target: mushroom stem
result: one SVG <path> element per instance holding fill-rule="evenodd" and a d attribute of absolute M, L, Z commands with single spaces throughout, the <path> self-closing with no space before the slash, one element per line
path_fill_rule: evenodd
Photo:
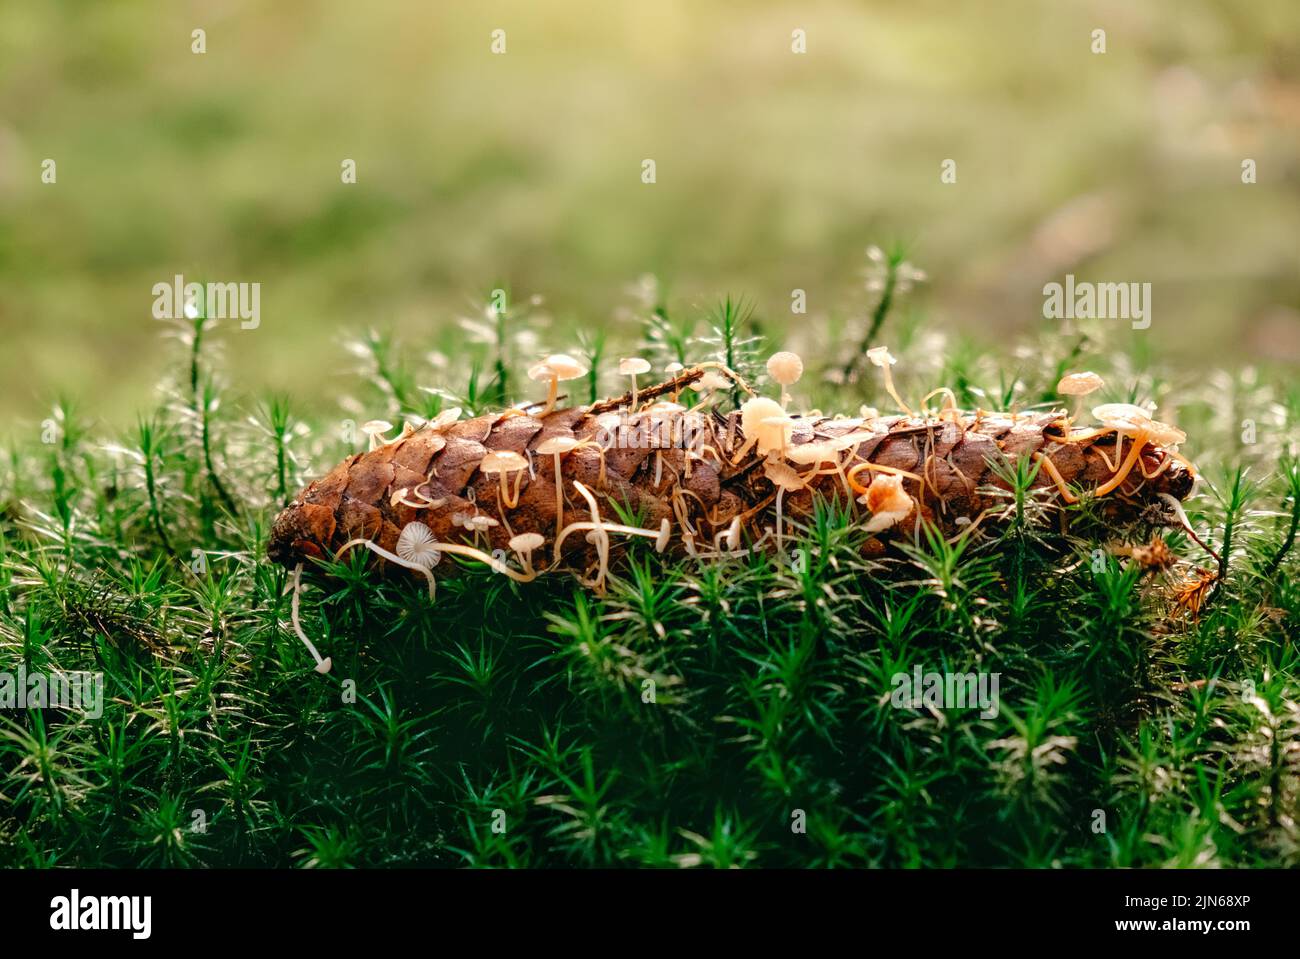
<path fill-rule="evenodd" d="M 956 413 L 957 409 L 956 397 L 952 390 L 947 387 L 939 387 L 928 394 L 924 397 L 921 404 L 923 412 L 928 413 L 928 402 L 931 398 L 941 395 L 946 396 L 947 402 L 941 409 L 939 413 L 941 419 L 944 412 Z"/>
<path fill-rule="evenodd" d="M 562 489 L 561 464 L 561 455 L 558 451 L 554 454 L 554 479 L 556 495 L 556 536 L 558 537 L 563 525 L 563 516 L 564 502 Z"/>
<path fill-rule="evenodd" d="M 1127 477 L 1140 455 L 1148 435 L 1144 432 L 1132 437 L 1131 450 L 1112 479 L 1097 489 L 1095 495 L 1104 496 L 1118 488 Z"/>
<path fill-rule="evenodd" d="M 518 582 L 526 583 L 536 579 L 539 574 L 529 563 L 527 568 L 522 573 L 512 569 L 495 557 L 474 547 L 453 543 L 437 542 L 431 545 L 437 550 L 478 560 L 486 564 L 496 572 L 505 575 Z"/>
<path fill-rule="evenodd" d="M 833 460 L 835 468 L 834 472 L 839 476 L 846 492 L 850 499 L 853 497 L 843 465 L 837 454 Z M 855 450 L 849 450 L 849 455 L 845 457 L 845 461 L 851 460 L 857 455 Z"/>
<path fill-rule="evenodd" d="M 390 505 L 404 505 L 414 509 L 436 509 L 446 504 L 446 498 L 431 499 L 420 492 L 422 485 L 402 491 L 400 496 L 394 496 L 390 501 Z M 415 502 L 407 498 L 408 493 L 417 497 L 420 502 Z"/>
<path fill-rule="evenodd" d="M 298 562 L 293 571 L 291 609 L 291 620 L 294 631 L 312 656 L 316 663 L 315 671 L 321 674 L 327 674 L 332 667 L 332 659 L 327 657 L 322 658 L 317 649 L 305 633 L 300 624 L 299 609 L 299 596 L 301 589 L 301 575 L 303 564 Z"/>
<path fill-rule="evenodd" d="M 847 474 L 847 480 L 853 491 L 859 494 L 866 494 L 868 488 L 857 483 L 855 478 L 860 471 L 867 470 L 895 475 L 911 479 L 919 483 L 923 482 L 922 478 L 914 473 L 880 464 L 868 462 L 863 462 L 852 467 Z"/>
<path fill-rule="evenodd" d="M 549 414 L 555 407 L 558 395 L 558 375 L 553 374 L 549 379 L 548 396 L 543 410 L 538 414 L 539 418 L 543 418 Z"/>
<path fill-rule="evenodd" d="M 588 533 L 588 541 L 592 543 L 592 537 L 595 537 L 594 544 L 597 549 L 599 565 L 599 570 L 592 586 L 597 590 L 598 594 L 603 595 L 605 591 L 605 582 L 608 571 L 608 566 L 610 543 L 608 534 L 601 528 Z"/>
<path fill-rule="evenodd" d="M 1074 443 L 1082 442 L 1102 436 L 1115 431 L 1115 427 L 1097 427 L 1076 432 L 1072 432 L 1063 437 L 1063 441 Z"/>
<path fill-rule="evenodd" d="M 890 368 L 890 364 L 886 362 L 880 366 L 883 374 L 884 384 L 887 392 L 894 400 L 902 411 L 908 415 L 914 415 L 913 412 L 901 398 L 895 388 L 892 378 L 892 373 Z"/>
<path fill-rule="evenodd" d="M 1150 480 L 1156 479 L 1170 468 L 1175 461 L 1168 451 L 1161 451 L 1165 453 L 1164 458 L 1160 465 L 1152 472 L 1147 471 L 1143 462 L 1139 462 L 1139 466 L 1145 479 Z"/>
<path fill-rule="evenodd" d="M 1101 446 L 1095 445 L 1091 448 L 1096 451 L 1112 474 L 1116 472 L 1123 460 L 1123 446 L 1124 434 L 1117 431 L 1114 449 L 1115 456 L 1113 462 L 1111 458 Z"/>
<path fill-rule="evenodd" d="M 757 442 L 757 436 L 753 436 L 748 438 L 734 457 L 732 458 L 731 465 L 738 465 L 745 457 Z"/>
<path fill-rule="evenodd" d="M 598 503 L 589 489 L 579 481 L 573 480 L 573 486 L 588 504 L 593 526 L 592 532 L 596 534 L 595 544 L 597 547 L 600 569 L 595 582 L 597 589 L 603 593 L 604 583 L 608 568 L 609 538 L 600 515 Z M 565 533 L 561 533 L 556 542 L 554 549 L 555 562 L 558 566 L 560 558 L 560 547 Z M 587 540 L 591 542 L 591 532 Z"/>
<path fill-rule="evenodd" d="M 567 526 L 557 538 L 556 547 L 557 551 L 562 543 L 572 532 L 584 530 L 622 533 L 628 535 L 642 536 L 657 540 L 661 534 L 659 530 L 650 530 L 618 524 L 610 524 L 585 521 L 575 521 Z"/>
<path fill-rule="evenodd" d="M 381 547 L 370 539 L 356 538 L 345 543 L 334 555 L 336 560 L 354 546 L 363 546 L 390 562 L 405 568 L 420 572 L 428 581 L 428 587 L 429 597 L 431 602 L 436 599 L 436 583 L 432 573 L 427 567 L 409 561 Z"/>
<path fill-rule="evenodd" d="M 1048 454 L 1035 452 L 1034 457 L 1036 461 L 1040 462 L 1054 483 L 1058 491 L 1067 504 L 1073 504 L 1078 502 L 1078 498 L 1068 488 L 1062 476 Z"/>
<path fill-rule="evenodd" d="M 741 525 L 739 516 L 735 516 L 728 527 L 717 531 L 714 536 L 713 547 L 715 551 L 721 553 L 722 549 L 722 541 L 725 537 L 728 551 L 735 551 L 739 545 Z"/>
<path fill-rule="evenodd" d="M 522 469 L 515 471 L 515 481 L 513 495 L 508 489 L 507 475 L 504 471 L 499 474 L 501 499 L 506 508 L 513 509 L 518 506 L 520 489 L 522 478 Z"/>

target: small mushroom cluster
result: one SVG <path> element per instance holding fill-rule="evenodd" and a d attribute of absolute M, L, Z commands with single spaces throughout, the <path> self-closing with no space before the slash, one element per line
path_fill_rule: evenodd
<path fill-rule="evenodd" d="M 552 354 L 528 370 L 527 375 L 533 381 L 544 381 L 548 383 L 548 395 L 544 406 L 538 416 L 544 417 L 554 409 L 558 398 L 558 385 L 560 381 L 572 380 L 586 375 L 588 371 L 579 361 L 566 354 Z"/>
<path fill-rule="evenodd" d="M 903 477 L 920 481 L 920 476 L 870 462 L 859 455 L 858 446 L 873 435 L 868 432 L 853 432 L 831 439 L 818 439 L 791 445 L 794 429 L 800 419 L 786 411 L 791 399 L 788 389 L 802 377 L 803 361 L 797 354 L 785 351 L 774 354 L 767 362 L 768 373 L 780 387 L 780 401 L 760 396 L 749 399 L 741 406 L 741 428 L 747 440 L 732 460 L 739 463 L 752 449 L 765 458 L 762 471 L 775 488 L 775 540 L 779 550 L 784 543 L 784 500 L 787 495 L 811 489 L 819 476 L 837 475 L 850 497 L 858 493 L 857 500 L 873 514 L 864 528 L 873 533 L 890 529 L 912 512 L 915 503 L 903 486 Z M 886 390 L 905 413 L 912 414 L 895 390 L 889 368 L 896 361 L 885 346 L 868 351 L 869 360 L 884 371 Z M 864 471 L 879 473 L 868 485 L 862 485 L 855 478 Z M 802 473 L 795 467 L 811 467 Z"/>
<path fill-rule="evenodd" d="M 1066 433 L 1065 440 L 1072 443 L 1091 442 L 1113 433 L 1115 437 L 1114 460 L 1098 447 L 1097 451 L 1113 475 L 1093 491 L 1095 496 L 1105 496 L 1121 488 L 1136 466 L 1145 480 L 1155 480 L 1175 462 L 1181 462 L 1195 478 L 1195 466 L 1178 452 L 1178 447 L 1187 440 L 1185 432 L 1171 425 L 1154 419 L 1148 409 L 1129 403 L 1106 403 L 1092 408 L 1092 415 L 1100 425 Z M 1058 394 L 1076 397 L 1076 408 L 1067 421 L 1069 427 L 1078 419 L 1085 397 L 1104 387 L 1104 380 L 1095 372 L 1085 371 L 1063 375 L 1057 386 Z M 1077 503 L 1078 497 L 1068 486 L 1048 454 L 1039 452 L 1036 457 L 1053 481 L 1063 500 L 1069 503 Z M 1148 445 L 1162 453 L 1162 463 L 1149 473 L 1140 457 Z M 1124 448 L 1126 438 L 1130 442 L 1126 455 Z"/>
<path fill-rule="evenodd" d="M 643 390 L 639 378 L 652 370 L 648 361 L 636 356 L 621 359 L 617 371 L 631 380 L 628 396 L 585 408 L 583 416 L 601 426 L 611 421 L 638 426 L 637 441 L 654 449 L 653 490 L 672 511 L 654 529 L 607 521 L 597 495 L 607 490 L 606 457 L 612 442 L 587 428 L 544 432 L 534 446 L 488 450 L 470 467 L 487 480 L 467 489 L 450 522 L 466 535 L 439 538 L 432 527 L 417 518 L 402 525 L 391 550 L 367 536 L 349 539 L 335 553 L 336 560 L 358 546 L 426 578 L 430 600 L 436 596 L 435 569 L 447 554 L 473 560 L 521 584 L 565 563 L 564 545 L 577 533 L 585 540 L 586 585 L 602 592 L 608 582 L 613 536 L 645 538 L 663 553 L 677 529 L 684 552 L 702 558 L 757 550 L 770 536 L 784 550 L 787 498 L 828 486 L 838 486 L 868 513 L 861 527 L 871 534 L 885 533 L 919 512 L 907 481 L 924 496 L 931 460 L 914 467 L 923 475 L 875 461 L 862 450 L 877 449 L 882 433 L 905 435 L 937 429 L 978 429 L 984 412 L 962 412 L 949 388 L 934 389 L 914 410 L 901 398 L 891 375 L 897 360 L 884 345 L 867 351 L 868 360 L 881 371 L 884 389 L 902 414 L 880 424 L 878 411 L 863 406 L 860 417 L 837 430 L 818 432 L 821 413 L 791 413 L 791 390 L 805 372 L 799 355 L 785 350 L 770 356 L 765 369 L 777 389 L 776 397 L 755 394 L 741 378 L 720 363 L 705 363 L 686 371 L 679 362 L 664 368 L 671 380 Z M 1113 458 L 1095 448 L 1111 475 L 1094 490 L 1099 497 L 1120 489 L 1136 468 L 1149 481 L 1178 461 L 1193 469 L 1176 449 L 1186 438 L 1181 430 L 1153 419 L 1149 410 L 1128 403 L 1107 403 L 1092 409 L 1097 426 L 1076 429 L 1085 398 L 1105 385 L 1096 373 L 1082 372 L 1063 376 L 1056 391 L 1077 400 L 1072 414 L 1049 414 L 1042 420 L 1063 433 L 1056 443 L 1092 443 L 1114 434 Z M 760 485 L 753 501 L 740 511 L 694 512 L 688 501 L 691 464 L 712 456 L 720 473 L 733 478 L 747 472 L 757 458 L 772 493 Z M 567 354 L 550 354 L 528 370 L 529 379 L 547 385 L 545 402 L 519 405 L 491 418 L 488 430 L 512 416 L 544 420 L 559 404 L 559 383 L 589 375 L 586 366 Z M 385 491 L 390 503 L 419 511 L 442 508 L 451 494 L 435 483 L 436 465 L 420 482 Z M 527 497 L 525 485 L 538 477 L 537 457 L 554 487 L 555 518 L 552 543 L 546 551 L 549 530 L 511 528 L 537 524 L 536 494 Z M 702 444 L 668 442 L 682 449 L 664 485 L 663 427 L 681 427 L 690 418 L 713 425 Z M 424 447 L 435 457 L 449 442 L 448 430 L 461 419 L 460 409 L 449 409 L 422 425 Z M 696 412 L 721 390 L 748 393 L 737 414 L 725 419 Z M 415 427 L 405 422 L 399 436 L 390 438 L 394 425 L 376 419 L 361 426 L 373 451 L 411 435 Z M 323 673 L 331 668 L 301 629 L 298 612 L 301 563 L 293 573 L 292 625 Z M 774 527 L 761 527 L 743 551 L 744 523 L 774 501 Z M 1066 502 L 1078 501 L 1047 452 L 1034 453 Z M 599 473 L 574 476 L 571 457 L 586 448 L 599 458 Z M 1150 446 L 1164 455 L 1152 473 L 1141 455 Z M 680 395 L 688 387 L 700 400 L 688 409 Z M 479 499 L 495 494 L 495 510 L 480 511 Z M 513 557 L 491 546 L 505 540 Z M 937 409 L 928 405 L 936 396 L 944 399 Z"/>

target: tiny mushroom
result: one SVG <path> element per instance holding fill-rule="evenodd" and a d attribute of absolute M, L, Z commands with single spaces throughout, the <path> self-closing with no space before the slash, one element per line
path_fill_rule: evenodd
<path fill-rule="evenodd" d="M 497 475 L 500 483 L 499 490 L 502 501 L 506 508 L 515 508 L 518 504 L 520 485 L 522 481 L 522 471 L 527 468 L 528 462 L 526 458 L 512 451 L 498 450 L 487 453 L 479 464 L 480 471 L 486 475 Z M 508 473 L 516 473 L 513 493 L 508 489 L 506 477 Z"/>
<path fill-rule="evenodd" d="M 1075 409 L 1070 419 L 1077 419 L 1081 411 L 1084 397 L 1096 391 L 1104 385 L 1104 381 L 1098 374 L 1088 371 L 1064 375 L 1057 385 L 1057 392 L 1064 396 L 1073 396 L 1077 398 Z"/>
<path fill-rule="evenodd" d="M 290 586 L 292 590 L 291 607 L 291 622 L 293 630 L 300 640 L 306 647 L 316 664 L 315 671 L 321 674 L 327 674 L 332 669 L 332 659 L 328 657 L 322 657 L 301 626 L 299 611 L 300 601 L 302 564 L 298 563 L 294 569 L 292 582 Z"/>
<path fill-rule="evenodd" d="M 654 539 L 656 551 L 661 551 L 667 545 L 670 529 L 669 521 L 665 517 L 661 522 L 659 530 L 651 530 L 619 524 L 606 523 L 601 517 L 597 500 L 591 491 L 581 482 L 574 480 L 572 486 L 588 503 L 591 520 L 569 523 L 556 538 L 553 549 L 556 565 L 561 561 L 563 543 L 572 532 L 587 531 L 586 541 L 597 547 L 599 570 L 593 584 L 597 589 L 603 591 L 608 569 L 610 543 L 609 532 L 616 532 L 631 536 L 640 536 Z"/>
<path fill-rule="evenodd" d="M 696 392 L 704 393 L 731 388 L 732 383 L 726 376 L 713 370 L 708 370 L 694 383 L 693 388 Z"/>
<path fill-rule="evenodd" d="M 885 346 L 872 348 L 867 351 L 867 356 L 870 362 L 881 369 L 886 390 L 905 414 L 912 415 L 912 411 L 898 394 L 893 384 L 891 368 L 897 361 Z"/>
<path fill-rule="evenodd" d="M 480 514 L 476 514 L 465 519 L 463 524 L 465 528 L 474 532 L 480 532 L 498 526 L 499 522 L 492 517 Z"/>
<path fill-rule="evenodd" d="M 781 386 L 781 403 L 783 407 L 791 400 L 787 389 L 801 378 L 803 371 L 803 363 L 801 358 L 798 354 L 787 351 L 774 353 L 768 360 L 766 366 L 769 375 Z"/>
<path fill-rule="evenodd" d="M 538 416 L 544 417 L 554 409 L 558 393 L 558 382 L 562 380 L 571 380 L 585 375 L 588 371 L 579 361 L 565 354 L 552 354 L 528 370 L 527 375 L 532 381 L 548 381 L 548 396 L 545 406 Z"/>
<path fill-rule="evenodd" d="M 902 476 L 891 474 L 880 474 L 873 479 L 862 499 L 873 515 L 865 527 L 865 531 L 875 533 L 891 528 L 907 516 L 913 509 L 914 501 L 904 488 Z"/>
<path fill-rule="evenodd" d="M 746 439 L 735 461 L 739 461 L 756 444 L 760 455 L 766 455 L 772 452 L 783 450 L 790 441 L 792 430 L 790 425 L 781 420 L 787 415 L 779 403 L 769 398 L 756 396 L 749 399 L 741 406 L 741 428 Z"/>
<path fill-rule="evenodd" d="M 574 450 L 582 444 L 575 437 L 563 435 L 549 437 L 536 446 L 536 452 L 541 455 L 553 455 L 554 473 L 553 480 L 556 493 L 556 535 L 558 536 L 563 526 L 563 518 L 564 502 L 562 488 L 562 471 L 561 456 Z"/>
<path fill-rule="evenodd" d="M 373 451 L 386 443 L 385 435 L 393 429 L 393 425 L 386 421 L 377 419 L 368 421 L 361 426 L 361 430 L 368 437 L 369 445 L 369 450 Z"/>
<path fill-rule="evenodd" d="M 781 455 L 786 455 L 787 451 L 786 447 L 792 435 L 794 425 L 798 422 L 795 418 L 785 414 L 767 417 L 762 420 L 761 426 L 762 430 L 779 430 L 779 446 L 775 452 Z M 760 441 L 760 453 L 763 443 Z"/>
<path fill-rule="evenodd" d="M 678 374 L 682 372 L 684 368 L 683 364 L 679 362 L 671 362 L 665 366 L 664 371 L 671 379 L 676 380 Z M 680 390 L 674 382 L 673 397 L 674 402 L 677 401 Z"/>
<path fill-rule="evenodd" d="M 397 540 L 395 550 L 397 555 L 408 562 L 427 569 L 438 564 L 442 556 L 437 548 L 435 538 L 428 526 L 420 522 L 410 522 L 404 526 Z"/>
<path fill-rule="evenodd" d="M 1138 459 L 1154 424 L 1147 410 L 1136 405 L 1124 403 L 1112 403 L 1094 407 L 1093 414 L 1107 431 L 1114 430 L 1117 434 L 1114 470 L 1112 478 L 1094 491 L 1097 496 L 1104 496 L 1120 486 Z M 1131 438 L 1131 446 L 1127 457 L 1121 458 L 1124 436 Z"/>
<path fill-rule="evenodd" d="M 426 424 L 430 429 L 436 432 L 440 432 L 458 421 L 462 412 L 461 408 L 457 407 L 452 407 L 441 411 L 431 420 Z"/>
<path fill-rule="evenodd" d="M 1093 408 L 1093 416 L 1108 429 L 1130 432 L 1136 432 L 1142 430 L 1152 422 L 1150 413 L 1143 407 L 1127 403 L 1106 403 Z"/>
<path fill-rule="evenodd" d="M 647 373 L 652 369 L 650 363 L 644 359 L 639 357 L 623 358 L 619 363 L 618 370 L 620 374 L 630 376 L 632 381 L 632 398 L 631 407 L 634 412 L 638 407 L 637 375 Z"/>
<path fill-rule="evenodd" d="M 843 448 L 836 441 L 816 441 L 801 444 L 787 451 L 786 458 L 797 465 L 814 465 L 814 476 L 824 472 L 838 474 L 845 487 L 846 494 L 851 491 L 840 462 L 839 454 Z M 833 470 L 822 471 L 821 466 L 825 463 L 833 464 Z"/>
<path fill-rule="evenodd" d="M 728 389 L 732 386 L 732 382 L 727 376 L 714 370 L 707 370 L 700 378 L 697 382 L 697 386 L 709 390 L 715 390 Z"/>
<path fill-rule="evenodd" d="M 537 533 L 521 533 L 509 539 L 509 546 L 519 557 L 525 574 L 534 575 L 535 571 L 532 562 L 532 552 L 544 545 L 544 537 Z"/>
<path fill-rule="evenodd" d="M 423 523 L 413 522 L 406 525 L 399 536 L 395 553 L 390 553 L 369 539 L 353 539 L 340 548 L 337 556 L 356 546 L 363 546 L 389 561 L 422 573 L 428 579 L 430 599 L 435 596 L 435 580 L 429 568 L 439 561 L 443 553 L 450 553 L 483 563 L 495 571 L 519 582 L 528 582 L 536 578 L 537 572 L 531 565 L 531 551 L 541 545 L 543 539 L 540 534 L 528 533 L 512 537 L 509 544 L 520 556 L 525 569 L 521 572 L 514 570 L 496 556 L 464 543 L 435 541 L 431 531 Z M 498 525 L 497 521 L 487 516 L 477 515 L 464 520 L 458 524 L 475 531 Z"/>
<path fill-rule="evenodd" d="M 1167 458 L 1187 461 L 1170 448 L 1185 442 L 1186 434 L 1174 426 L 1152 419 L 1149 412 L 1141 407 L 1125 403 L 1111 403 L 1094 408 L 1093 413 L 1107 431 L 1114 430 L 1117 434 L 1115 473 L 1112 478 L 1095 490 L 1095 495 L 1103 496 L 1120 487 L 1140 458 L 1144 446 L 1149 443 L 1155 446 L 1164 447 Z M 1128 455 L 1121 460 L 1122 441 L 1126 435 L 1131 439 Z M 1145 466 L 1140 469 L 1146 475 Z"/>
<path fill-rule="evenodd" d="M 1163 422 L 1152 420 L 1149 429 L 1149 442 L 1160 447 L 1176 447 L 1185 442 L 1187 437 L 1185 432 L 1178 428 Z"/>

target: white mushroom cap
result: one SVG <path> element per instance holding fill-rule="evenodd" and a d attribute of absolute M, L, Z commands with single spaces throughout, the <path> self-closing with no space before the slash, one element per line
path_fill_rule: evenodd
<path fill-rule="evenodd" d="M 510 548 L 518 553 L 527 554 L 541 547 L 545 541 L 543 535 L 533 532 L 516 534 L 509 541 Z"/>
<path fill-rule="evenodd" d="M 1147 432 L 1153 423 L 1148 411 L 1141 407 L 1126 403 L 1108 403 L 1094 408 L 1092 412 L 1094 417 L 1107 427 L 1130 433 Z"/>
<path fill-rule="evenodd" d="M 515 472 L 527 468 L 528 462 L 524 457 L 511 451 L 491 451 L 484 456 L 479 465 L 479 470 L 485 474 L 493 474 Z"/>
<path fill-rule="evenodd" d="M 618 368 L 618 372 L 623 375 L 637 375 L 646 373 L 651 370 L 651 364 L 643 358 L 637 357 L 621 358 Z"/>
<path fill-rule="evenodd" d="M 792 431 L 790 427 L 779 422 L 768 423 L 767 421 L 786 417 L 784 409 L 774 400 L 764 397 L 752 397 L 741 406 L 741 426 L 746 439 L 755 438 L 760 456 L 778 450 L 788 442 Z"/>
<path fill-rule="evenodd" d="M 383 420 L 376 419 L 368 421 L 361 426 L 361 431 L 368 436 L 382 436 L 394 429 L 393 424 Z"/>
<path fill-rule="evenodd" d="M 440 562 L 441 554 L 434 544 L 436 540 L 430 529 L 422 522 L 414 521 L 404 526 L 397 540 L 395 552 L 403 559 L 427 569 Z"/>
<path fill-rule="evenodd" d="M 1088 371 L 1064 375 L 1057 385 L 1056 391 L 1062 395 L 1077 396 L 1084 396 L 1096 391 L 1104 385 L 1104 381 L 1098 374 Z"/>
<path fill-rule="evenodd" d="M 664 372 L 671 375 L 682 371 L 684 367 L 682 363 L 674 361 L 666 365 L 664 369 Z"/>
<path fill-rule="evenodd" d="M 1186 441 L 1186 433 L 1174 426 L 1158 421 L 1152 420 L 1148 428 L 1148 441 L 1156 446 L 1171 447 L 1177 446 Z"/>
<path fill-rule="evenodd" d="M 793 462 L 805 465 L 820 463 L 834 459 L 837 450 L 830 442 L 811 442 L 800 444 L 787 450 L 786 458 Z"/>
<path fill-rule="evenodd" d="M 548 438 L 539 443 L 535 450 L 538 454 L 545 455 L 561 454 L 570 452 L 581 443 L 574 436 L 556 435 Z"/>
<path fill-rule="evenodd" d="M 880 346 L 868 350 L 866 355 L 871 363 L 878 367 L 883 367 L 886 365 L 893 365 L 897 363 L 897 359 L 890 353 L 888 347 Z"/>
<path fill-rule="evenodd" d="M 793 468 L 786 464 L 778 461 L 769 460 L 764 462 L 764 474 L 773 484 L 784 489 L 789 493 L 804 488 L 805 484 L 803 480 Z"/>
<path fill-rule="evenodd" d="M 497 526 L 499 525 L 498 521 L 488 516 L 479 514 L 471 516 L 466 518 L 463 525 L 467 528 L 477 530 L 482 530 Z"/>
<path fill-rule="evenodd" d="M 730 380 L 723 375 L 713 370 L 708 370 L 695 382 L 694 387 L 696 391 L 703 391 L 729 389 L 732 385 Z"/>
<path fill-rule="evenodd" d="M 428 427 L 435 431 L 441 431 L 458 421 L 462 413 L 461 409 L 456 407 L 453 407 L 440 411 L 435 418 L 427 423 Z"/>
<path fill-rule="evenodd" d="M 800 379 L 804 369 L 802 360 L 796 353 L 785 351 L 773 354 L 768 360 L 766 366 L 768 372 L 777 383 L 784 387 L 792 385 Z"/>
<path fill-rule="evenodd" d="M 561 380 L 569 380 L 577 378 L 586 374 L 588 370 L 581 362 L 566 354 L 552 354 L 528 370 L 527 376 L 534 381 L 540 381 L 552 379 Z"/>

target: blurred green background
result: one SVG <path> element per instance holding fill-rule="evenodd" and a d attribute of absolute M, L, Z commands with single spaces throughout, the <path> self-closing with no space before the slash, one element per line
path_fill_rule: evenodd
<path fill-rule="evenodd" d="M 11 2 L 0 7 L 0 415 L 31 421 L 63 390 L 117 421 L 150 404 L 170 357 L 151 312 L 153 284 L 173 277 L 262 283 L 261 328 L 224 330 L 228 380 L 240 391 L 289 391 L 300 408 L 337 394 L 349 368 L 341 338 L 371 326 L 394 329 L 417 348 L 456 351 L 459 317 L 473 313 L 494 285 L 545 298 L 541 350 L 573 347 L 575 329 L 602 326 L 631 341 L 628 286 L 648 272 L 660 277 L 678 311 L 707 308 L 726 292 L 747 294 L 771 329 L 789 321 L 790 290 L 805 288 L 812 318 L 856 315 L 871 306 L 861 280 L 866 245 L 901 240 L 931 279 L 920 295 L 934 326 L 999 341 L 1007 334 L 1042 326 L 1042 284 L 1060 277 L 1153 283 L 1154 321 L 1147 345 L 1203 367 L 1228 360 L 1300 362 L 1300 2 L 1087 2 L 589 2 Z M 1257 161 L 1259 183 L 1241 184 L 1241 161 Z M 957 160 L 958 183 L 940 183 L 940 163 Z M 43 159 L 57 160 L 57 184 L 40 183 Z M 343 159 L 357 161 L 358 183 L 340 183 Z M 658 183 L 641 183 L 642 159 L 656 160 Z M 493 55 L 490 32 L 505 29 L 507 54 Z M 808 53 L 791 53 L 793 29 L 806 30 Z M 207 53 L 191 53 L 193 29 L 206 29 Z M 1106 29 L 1107 53 L 1091 53 L 1093 29 Z"/>

